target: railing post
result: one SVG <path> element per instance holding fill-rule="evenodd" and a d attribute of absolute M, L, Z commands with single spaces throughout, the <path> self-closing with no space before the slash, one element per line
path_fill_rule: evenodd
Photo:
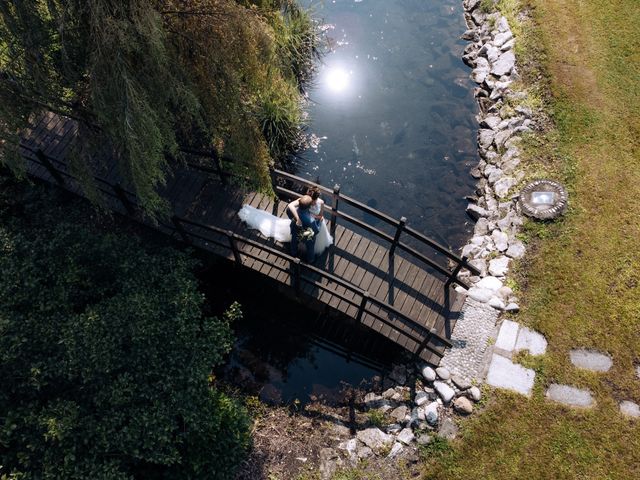
<path fill-rule="evenodd" d="M 339 206 L 340 190 L 340 185 L 336 184 L 333 189 L 333 199 L 331 211 L 331 222 L 330 233 L 335 242 L 335 234 L 337 222 L 337 217 L 336 212 L 337 214 Z"/>
<path fill-rule="evenodd" d="M 403 230 L 407 221 L 406 217 L 402 216 L 399 222 L 393 241 L 392 246 L 391 244 L 389 255 L 393 256 L 396 248 L 399 242 L 400 237 Z"/>
<path fill-rule="evenodd" d="M 364 291 L 362 295 L 362 299 L 359 308 L 356 320 L 359 325 L 361 323 L 363 314 L 370 297 L 370 295 L 368 291 Z"/>
<path fill-rule="evenodd" d="M 65 185 L 64 179 L 42 151 L 41 149 L 37 149 L 35 154 L 38 159 L 48 171 L 55 180 L 61 187 Z"/>
<path fill-rule="evenodd" d="M 120 184 L 113 184 L 112 187 L 116 195 L 126 210 L 129 215 L 135 215 L 135 209 L 127 197 L 125 193 Z"/>
<path fill-rule="evenodd" d="M 221 182 L 223 185 L 227 185 L 227 182 L 226 177 L 224 174 L 223 168 L 222 161 L 218 153 L 215 150 L 211 152 L 215 162 L 217 172 Z"/>
<path fill-rule="evenodd" d="M 425 349 L 432 336 L 436 333 L 435 329 L 432 328 L 429 333 L 421 343 L 415 353 L 416 356 L 419 356 L 421 352 Z"/>
<path fill-rule="evenodd" d="M 237 265 L 242 265 L 242 258 L 239 251 L 236 239 L 237 239 L 237 235 L 231 231 L 229 229 L 227 232 L 227 237 L 229 241 L 231 249 L 233 253 L 235 261 Z"/>
<path fill-rule="evenodd" d="M 291 285 L 295 290 L 296 296 L 299 296 L 301 288 L 301 266 L 300 268 L 301 263 L 300 259 L 296 258 L 291 258 L 291 268 L 292 272 L 290 274 L 292 285 Z"/>
<path fill-rule="evenodd" d="M 444 286 L 445 290 L 447 290 L 453 281 L 456 280 L 458 274 L 462 267 L 463 263 L 466 263 L 468 257 L 467 256 L 463 256 L 461 262 L 459 262 L 448 278 Z"/>
<path fill-rule="evenodd" d="M 188 244 L 191 244 L 191 241 L 184 228 L 180 222 L 179 218 L 175 215 L 171 216 L 171 220 L 175 227 L 177 232 L 179 233 L 183 241 Z"/>

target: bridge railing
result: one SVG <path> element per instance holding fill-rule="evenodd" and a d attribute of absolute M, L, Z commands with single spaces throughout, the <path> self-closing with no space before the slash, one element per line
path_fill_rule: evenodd
<path fill-rule="evenodd" d="M 288 200 L 299 197 L 302 191 L 310 187 L 316 187 L 331 201 L 326 204 L 330 209 L 330 233 L 334 238 L 339 219 L 365 231 L 382 241 L 389 243 L 389 254 L 392 258 L 397 248 L 433 269 L 446 278 L 444 285 L 446 290 L 453 282 L 468 290 L 469 286 L 464 280 L 457 278 L 460 271 L 464 268 L 474 275 L 479 275 L 480 271 L 468 261 L 467 257 L 460 257 L 443 245 L 407 225 L 407 218 L 396 219 L 349 196 L 341 194 L 339 184 L 331 189 L 278 169 L 271 169 L 273 189 L 277 195 Z M 216 174 L 223 183 L 227 183 L 229 177 L 234 175 L 224 169 L 222 159 L 233 164 L 233 159 L 221 157 L 215 152 L 206 152 L 187 149 L 182 149 L 183 153 L 213 159 L 215 168 L 207 167 L 196 163 L 186 162 L 189 167 Z M 392 233 L 388 233 L 346 212 L 342 205 L 346 205 L 361 213 L 363 217 L 369 215 L 391 228 Z M 447 265 L 442 265 L 404 241 L 403 236 L 413 240 L 418 245 L 446 258 Z"/>
<path fill-rule="evenodd" d="M 339 219 L 364 230 L 390 245 L 389 252 L 391 258 L 397 249 L 401 250 L 440 273 L 446 278 L 445 289 L 454 282 L 466 289 L 470 288 L 467 283 L 457 277 L 462 268 L 469 270 L 473 275 L 479 275 L 480 271 L 468 262 L 466 257 L 460 257 L 444 246 L 407 225 L 407 219 L 403 217 L 396 219 L 349 196 L 341 194 L 338 184 L 332 190 L 281 170 L 273 170 L 272 174 L 275 192 L 280 196 L 290 199 L 300 197 L 300 192 L 292 189 L 292 187 L 317 187 L 331 201 L 326 203 L 329 211 L 331 233 L 334 237 Z M 381 221 L 392 229 L 392 235 L 344 211 L 343 203 L 364 214 L 371 216 Z M 448 269 L 448 265 L 442 265 L 402 240 L 405 235 L 418 242 L 421 247 L 425 247 L 445 257 L 448 263 L 453 264 L 453 270 Z"/>
<path fill-rule="evenodd" d="M 201 242 L 207 245 L 219 247 L 231 254 L 235 263 L 240 266 L 244 266 L 246 257 L 264 263 L 265 259 L 258 252 L 264 252 L 283 260 L 282 264 L 273 261 L 270 266 L 288 275 L 291 286 L 298 295 L 305 284 L 328 293 L 336 297 L 357 309 L 355 320 L 361 324 L 365 314 L 372 316 L 375 320 L 381 322 L 419 346 L 414 353 L 418 355 L 426 349 L 440 357 L 443 353 L 429 345 L 433 341 L 451 348 L 451 342 L 433 329 L 428 329 L 391 305 L 370 295 L 370 293 L 324 270 L 302 262 L 297 258 L 279 250 L 224 229 L 191 221 L 174 215 L 170 218 L 171 224 L 161 220 L 156 224 L 167 232 L 177 233 L 186 244 Z M 60 186 L 66 188 L 79 188 L 78 179 L 64 168 L 65 163 L 47 155 L 41 150 L 22 145 L 22 149 L 32 153 L 31 161 L 44 167 Z M 142 211 L 135 194 L 98 176 L 94 176 L 98 190 L 108 197 L 118 202 L 129 215 Z M 393 319 L 398 319 L 407 329 L 400 329 Z M 242 246 L 254 248 L 258 253 L 253 253 Z M 336 285 L 343 289 L 344 293 L 336 290 Z M 201 234 L 192 230 L 199 229 Z"/>
<path fill-rule="evenodd" d="M 440 335 L 433 329 L 428 329 L 391 305 L 370 295 L 370 293 L 324 270 L 307 263 L 282 251 L 230 231 L 173 216 L 172 221 L 176 229 L 184 239 L 193 244 L 194 239 L 221 247 L 233 255 L 234 262 L 240 266 L 244 265 L 244 257 L 265 263 L 265 257 L 259 253 L 264 252 L 276 257 L 284 262 L 270 262 L 269 265 L 279 271 L 289 275 L 290 285 L 298 295 L 305 284 L 334 296 L 357 309 L 355 320 L 361 324 L 365 314 L 369 315 L 416 343 L 419 347 L 416 354 L 426 349 L 441 356 L 441 352 L 428 345 L 434 340 L 448 347 L 452 346 L 451 341 Z M 391 318 L 399 319 L 409 329 L 400 329 Z M 195 233 L 190 226 L 208 233 Z M 242 246 L 256 248 L 256 254 L 252 252 Z M 340 286 L 344 293 L 337 290 L 335 286 Z"/>

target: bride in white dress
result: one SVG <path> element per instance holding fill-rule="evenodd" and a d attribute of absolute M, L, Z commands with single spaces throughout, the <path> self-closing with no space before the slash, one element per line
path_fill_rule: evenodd
<path fill-rule="evenodd" d="M 249 228 L 255 229 L 259 230 L 262 235 L 280 242 L 286 243 L 291 241 L 291 220 L 288 218 L 280 218 L 264 210 L 258 209 L 249 205 L 244 205 L 238 213 L 239 217 L 246 223 Z M 309 212 L 318 223 L 319 229 L 319 233 L 315 235 L 314 252 L 317 256 L 334 242 L 328 230 L 326 222 L 323 216 L 324 202 L 320 197 L 320 191 L 315 187 L 308 191 L 314 202 L 309 208 Z M 297 208 L 297 200 L 290 203 L 294 208 Z"/>

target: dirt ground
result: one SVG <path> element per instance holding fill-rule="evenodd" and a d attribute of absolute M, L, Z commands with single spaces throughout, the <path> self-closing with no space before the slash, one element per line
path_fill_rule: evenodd
<path fill-rule="evenodd" d="M 350 422 L 350 408 L 346 406 L 328 406 L 318 401 L 302 407 L 298 410 L 294 408 L 261 406 L 253 427 L 253 448 L 235 480 L 310 480 L 331 478 L 335 479 L 372 480 L 395 480 L 415 478 L 419 475 L 418 462 L 420 458 L 416 448 L 408 448 L 396 459 L 390 460 L 385 457 L 370 457 L 357 465 L 350 464 L 343 451 L 337 448 L 339 444 L 351 438 L 350 424 L 358 430 L 370 427 L 368 416 L 356 408 L 352 412 L 353 422 Z"/>

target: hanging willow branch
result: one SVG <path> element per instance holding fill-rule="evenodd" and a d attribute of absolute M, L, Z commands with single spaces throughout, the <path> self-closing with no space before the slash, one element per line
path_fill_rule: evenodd
<path fill-rule="evenodd" d="M 290 72 L 299 70 L 285 56 L 300 49 L 278 38 L 287 38 L 287 22 L 283 21 L 280 3 L 243 0 L 14 0 L 0 2 L 0 142 L 5 158 L 9 158 L 11 145 L 17 145 L 17 134 L 43 109 L 69 116 L 80 123 L 82 157 L 75 160 L 88 168 L 92 153 L 111 145 L 122 178 L 134 189 L 145 209 L 153 215 L 162 212 L 167 208 L 157 192 L 171 167 L 165 159 L 175 156 L 178 145 L 222 150 L 245 166 L 258 185 L 269 188 L 268 168 L 272 155 L 282 153 L 281 143 L 265 136 L 271 132 L 290 133 L 298 129 L 299 111 L 297 85 Z M 289 110 L 287 121 L 265 127 L 264 111 L 282 112 L 285 104 Z"/>

